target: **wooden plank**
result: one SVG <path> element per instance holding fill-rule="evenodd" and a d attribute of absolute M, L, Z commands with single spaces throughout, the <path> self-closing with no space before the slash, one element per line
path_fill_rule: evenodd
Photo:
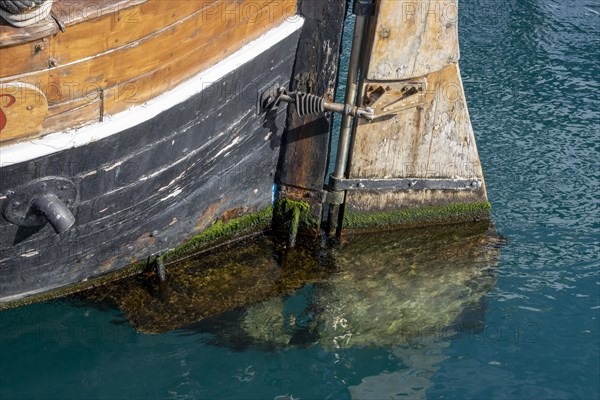
<path fill-rule="evenodd" d="M 179 55 L 174 55 L 157 69 L 136 77 L 130 81 L 117 84 L 106 89 L 105 96 L 105 114 L 109 115 L 122 111 L 135 104 L 140 104 L 162 93 L 177 84 L 181 83 L 190 76 L 217 62 L 266 32 L 274 26 L 272 15 L 267 13 L 271 5 L 262 9 L 258 17 L 250 23 L 237 25 L 228 30 L 224 29 L 222 33 L 213 40 L 207 42 L 187 53 Z M 285 0 L 287 5 L 275 12 L 285 12 L 285 9 L 294 3 L 289 0 Z M 278 60 L 271 60 L 272 65 Z"/>
<path fill-rule="evenodd" d="M 145 2 L 149 0 L 88 0 L 84 1 L 78 0 L 54 0 L 52 11 L 65 26 L 69 27 L 76 24 L 100 18 L 107 14 L 111 14 L 117 11 L 123 11 L 128 8 Z M 56 22 L 50 16 L 41 21 L 28 27 L 18 28 L 12 26 L 2 19 L 0 19 L 0 48 L 6 49 L 13 46 L 17 46 L 26 44 L 32 41 L 50 37 L 58 32 L 59 28 Z"/>
<path fill-rule="evenodd" d="M 369 214 L 388 211 L 409 210 L 415 210 L 421 208 L 437 207 L 454 204 L 463 204 L 484 202 L 488 200 L 485 193 L 485 188 L 473 191 L 454 191 L 434 190 L 383 192 L 353 191 L 347 192 L 346 199 L 345 213 L 350 213 Z M 457 218 L 453 220 L 451 214 L 446 222 L 465 222 Z M 385 228 L 385 224 L 381 224 L 380 228 Z M 434 223 L 441 222 L 435 219 Z"/>
<path fill-rule="evenodd" d="M 395 0 L 381 0 L 377 2 L 376 22 L 373 26 L 371 45 L 372 52 L 369 60 L 367 77 L 371 80 L 399 80 L 426 75 L 458 61 L 459 57 L 458 34 L 457 28 L 458 18 L 458 0 L 425 0 L 406 2 L 399 2 Z"/>
<path fill-rule="evenodd" d="M 144 2 L 128 2 L 122 6 L 109 9 L 98 9 L 92 6 L 85 6 L 80 3 L 65 7 L 62 14 L 65 19 L 79 21 L 69 27 L 65 32 L 30 43 L 3 49 L 0 56 L 0 78 L 48 69 L 50 59 L 55 60 L 58 65 L 64 65 L 118 48 L 142 39 L 203 9 L 211 13 L 222 4 L 223 0 L 190 1 L 186 0 L 173 0 L 167 1 L 153 0 Z M 95 18 L 84 20 L 78 18 L 82 13 Z"/>
<path fill-rule="evenodd" d="M 91 102 L 96 101 L 98 93 L 105 92 L 103 110 L 107 114 L 114 114 L 136 104 L 142 103 L 172 87 L 237 50 L 281 22 L 287 14 L 295 10 L 295 0 L 259 3 L 263 8 L 254 8 L 255 12 L 250 19 L 248 8 L 243 8 L 244 4 L 257 7 L 251 0 L 247 0 L 231 10 L 229 3 L 218 12 L 206 8 L 190 17 L 137 42 L 133 47 L 128 46 L 65 66 L 19 76 L 22 82 L 33 82 L 44 89 L 51 105 L 61 105 L 64 109 L 71 103 L 78 104 L 72 108 L 73 120 L 80 124 L 84 122 L 83 115 L 88 115 L 90 122 L 98 120 L 99 114 L 89 113 L 90 108 L 79 108 L 79 102 L 86 98 Z M 39 134 L 66 127 L 58 125 L 58 121 L 68 122 L 68 118 L 60 118 L 49 124 L 45 124 Z M 212 38 L 206 41 L 197 39 L 199 35 Z M 124 59 L 131 60 L 131 63 L 120 61 Z M 202 14 L 210 11 L 210 15 Z"/>
<path fill-rule="evenodd" d="M 172 25 L 161 29 L 130 45 L 126 45 L 107 53 L 103 53 L 65 65 L 59 65 L 51 69 L 1 78 L 0 82 L 20 81 L 41 87 L 51 105 L 68 99 L 82 97 L 90 86 L 107 87 L 126 81 L 155 69 L 174 57 L 198 51 L 216 41 L 221 43 L 220 49 L 226 49 L 229 54 L 242 46 L 235 42 L 221 41 L 221 35 L 230 29 L 244 29 L 248 26 L 261 27 L 261 23 L 267 21 L 274 25 L 283 20 L 285 7 L 294 0 L 288 0 L 266 5 L 255 18 L 247 20 L 235 12 L 225 12 L 206 16 L 207 9 L 203 9 L 197 14 L 179 21 Z M 254 0 L 244 0 L 246 4 Z"/>
<path fill-rule="evenodd" d="M 91 121 L 95 121 L 100 119 L 102 112 L 102 102 L 100 98 L 90 100 L 86 98 L 76 100 L 67 104 L 70 108 L 63 112 L 59 110 L 66 108 L 65 104 L 58 105 L 50 108 L 49 112 L 51 115 L 44 120 L 38 135 L 59 130 L 65 126 L 76 128 L 85 125 Z"/>
<path fill-rule="evenodd" d="M 35 86 L 19 83 L 9 83 L 7 84 L 0 84 L 0 142 L 11 140 L 20 136 L 24 133 L 29 134 L 38 130 L 48 112 L 48 104 L 44 95 Z"/>
<path fill-rule="evenodd" d="M 458 64 L 451 64 L 440 71 L 431 73 L 424 78 L 427 83 L 424 104 L 401 112 L 393 116 L 370 122 L 360 121 L 354 135 L 351 164 L 349 178 L 413 178 L 468 179 L 473 178 L 484 179 L 465 99 Z M 470 191 L 428 190 L 393 191 L 384 192 L 370 191 L 348 192 L 346 196 L 346 212 L 376 212 L 409 208 L 438 206 L 454 203 L 487 202 L 485 184 L 481 189 Z M 377 84 L 375 82 L 366 82 L 364 86 Z"/>
<path fill-rule="evenodd" d="M 342 36 L 347 4 L 345 0 L 302 0 L 299 4 L 299 11 L 306 19 L 305 25 L 297 51 L 292 90 L 298 90 L 326 97 L 330 101 L 334 100 L 337 81 Z M 330 138 L 331 115 L 299 117 L 291 106 L 288 115 L 288 125 L 284 140 L 281 160 L 278 171 L 278 180 L 282 196 L 289 199 L 306 201 L 310 203 L 314 220 L 320 220 L 323 183 L 327 168 Z"/>
<path fill-rule="evenodd" d="M 370 50 L 363 90 L 367 95 L 361 101 L 381 112 L 384 108 L 375 105 L 386 96 L 390 104 L 407 103 L 407 107 L 369 123 L 360 120 L 355 127 L 348 178 L 368 179 L 412 178 L 433 179 L 480 179 L 482 186 L 471 190 L 359 190 L 347 192 L 344 208 L 344 227 L 348 229 L 391 225 L 408 226 L 459 222 L 489 217 L 489 207 L 482 170 L 466 103 L 458 65 L 459 53 L 457 27 L 457 0 L 444 1 L 428 0 L 413 2 L 400 2 L 393 0 L 377 1 L 377 18 L 370 32 L 371 37 L 366 48 Z M 410 84 L 424 91 L 416 92 L 397 90 Z M 373 99 L 368 96 L 370 92 L 377 94 Z"/>
<path fill-rule="evenodd" d="M 60 30 L 54 20 L 50 16 L 32 26 L 21 28 L 14 27 L 0 17 L 0 48 L 3 52 L 12 46 L 16 47 L 30 42 L 53 35 Z M 0 65 L 2 60 L 0 58 Z"/>
<path fill-rule="evenodd" d="M 482 176 L 481 167 L 464 95 L 458 65 L 454 63 L 440 71 L 426 75 L 427 86 L 424 105 L 403 111 L 392 117 L 370 122 L 360 121 L 354 136 L 350 177 L 359 178 L 401 178 L 408 177 L 431 178 L 448 178 L 459 177 L 468 178 Z M 366 82 L 365 86 L 371 85 L 371 82 Z"/>

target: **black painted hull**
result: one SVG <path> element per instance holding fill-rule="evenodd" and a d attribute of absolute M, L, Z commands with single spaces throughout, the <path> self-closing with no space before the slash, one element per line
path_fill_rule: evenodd
<path fill-rule="evenodd" d="M 280 145 L 286 117 L 286 109 L 266 114 L 258 112 L 256 103 L 259 90 L 273 83 L 286 84 L 290 81 L 299 32 L 297 31 L 213 84 L 210 88 L 136 126 L 87 145 L 58 152 L 26 162 L 3 166 L 0 170 L 0 197 L 5 204 L 11 192 L 33 180 L 50 176 L 66 177 L 76 184 L 79 196 L 74 212 L 76 223 L 70 230 L 58 236 L 48 224 L 40 228 L 22 228 L 0 217 L 0 303 L 5 303 L 45 293 L 117 271 L 135 262 L 171 249 L 207 228 L 224 215 L 237 216 L 259 211 L 271 206 L 275 171 L 280 155 Z"/>

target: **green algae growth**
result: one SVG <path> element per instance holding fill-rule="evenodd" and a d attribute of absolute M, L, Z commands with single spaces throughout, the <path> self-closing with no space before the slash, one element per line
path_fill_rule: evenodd
<path fill-rule="evenodd" d="M 397 210 L 377 212 L 363 212 L 346 210 L 343 219 L 343 228 L 353 230 L 375 228 L 404 227 L 410 227 L 448 224 L 474 221 L 491 220 L 491 205 L 487 202 L 476 202 L 474 203 L 454 203 L 446 205 L 431 207 L 422 207 L 406 208 Z"/>

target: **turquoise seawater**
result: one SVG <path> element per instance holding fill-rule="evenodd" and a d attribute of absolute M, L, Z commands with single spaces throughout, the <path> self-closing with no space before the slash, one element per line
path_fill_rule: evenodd
<path fill-rule="evenodd" d="M 600 391 L 599 149 L 600 145 L 600 4 L 594 0 L 555 1 L 549 0 L 460 1 L 461 69 L 496 226 L 505 241 L 471 232 L 469 239 L 431 238 L 425 246 L 405 235 L 374 236 L 324 254 L 298 253 L 288 258 L 268 239 L 256 245 L 262 256 L 244 256 L 247 268 L 266 271 L 259 279 L 283 264 L 292 274 L 305 259 L 333 267 L 334 271 L 284 296 L 214 318 L 211 325 L 193 324 L 160 334 L 139 333 L 121 310 L 104 303 L 94 304 L 71 300 L 54 301 L 0 312 L 0 399 L 554 399 L 599 399 Z M 234 250 L 228 264 L 238 265 Z M 250 274 L 243 268 L 235 271 L 244 276 Z M 178 284 L 188 289 L 188 280 Z"/>

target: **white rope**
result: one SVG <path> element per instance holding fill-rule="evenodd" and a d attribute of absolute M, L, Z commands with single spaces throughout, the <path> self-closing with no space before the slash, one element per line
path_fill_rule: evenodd
<path fill-rule="evenodd" d="M 46 18 L 50 14 L 53 2 L 53 0 L 46 0 L 39 5 L 38 5 L 33 2 L 34 7 L 24 8 L 17 13 L 12 13 L 6 10 L 7 7 L 0 7 L 0 16 L 6 20 L 7 22 L 16 27 L 24 27 L 32 25 Z M 19 4 L 23 4 L 23 2 L 18 2 Z"/>

